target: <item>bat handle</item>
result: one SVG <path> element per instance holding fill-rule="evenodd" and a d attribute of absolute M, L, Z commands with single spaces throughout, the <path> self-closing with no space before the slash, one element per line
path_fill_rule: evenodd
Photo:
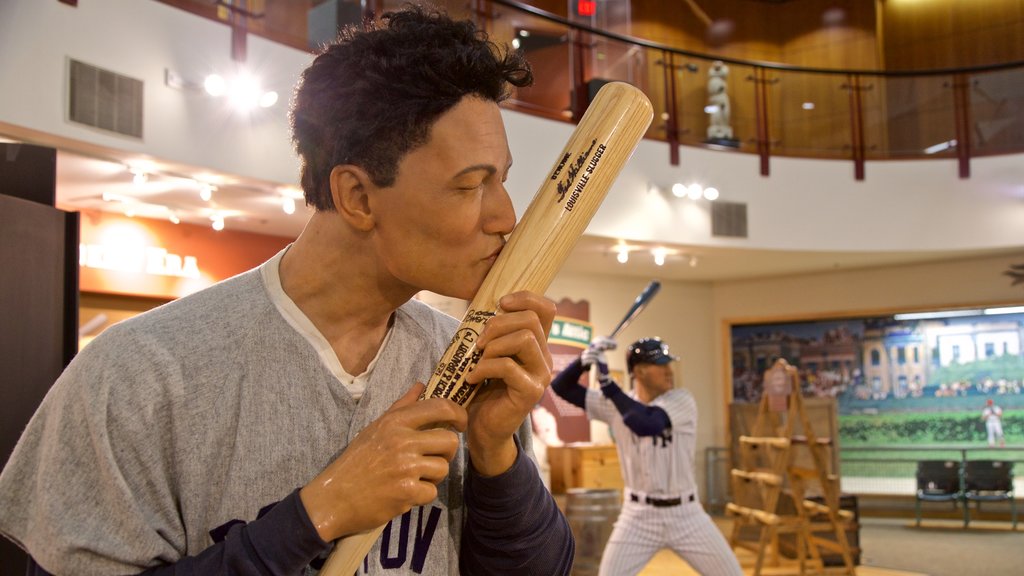
<path fill-rule="evenodd" d="M 377 528 L 347 536 L 337 542 L 333 551 L 319 572 L 320 576 L 350 576 L 358 567 L 380 536 L 386 525 L 382 525 Z"/>
<path fill-rule="evenodd" d="M 588 374 L 589 382 L 588 380 L 588 385 L 590 389 L 599 389 L 600 386 L 599 381 L 599 370 L 598 365 L 599 364 L 595 363 L 590 366 Z"/>

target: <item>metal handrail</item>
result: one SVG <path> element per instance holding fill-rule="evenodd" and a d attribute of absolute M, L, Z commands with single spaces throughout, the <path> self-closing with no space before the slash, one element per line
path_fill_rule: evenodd
<path fill-rule="evenodd" d="M 469 14 L 499 43 L 513 40 L 507 22 L 526 18 L 561 31 L 561 49 L 527 54 L 536 67 L 545 67 L 543 90 L 520 90 L 506 105 L 513 110 L 557 120 L 575 122 L 586 111 L 590 91 L 602 81 L 623 80 L 639 85 L 655 103 L 656 120 L 645 138 L 668 143 L 670 164 L 679 165 L 682 145 L 758 155 L 760 174 L 769 176 L 772 156 L 843 159 L 853 162 L 855 179 L 864 180 L 867 160 L 956 159 L 960 178 L 969 178 L 972 157 L 1024 153 L 1024 66 L 1024 61 L 951 68 L 904 70 L 879 70 L 808 67 L 706 54 L 588 26 L 513 0 L 459 0 L 444 2 L 453 13 Z M 735 138 L 727 142 L 701 137 L 709 125 L 703 87 L 695 88 L 697 65 L 718 61 L 735 68 L 730 93 Z M 636 78 L 601 78 L 587 68 L 601 68 L 585 60 L 595 58 L 594 42 L 606 42 L 608 48 L 637 54 Z M 304 41 L 274 27 L 267 17 L 250 32 L 297 48 Z M 210 0 L 159 0 L 210 18 Z M 398 8 L 405 0 L 369 0 L 364 6 L 364 17 Z M 221 22 L 239 28 L 239 23 Z"/>

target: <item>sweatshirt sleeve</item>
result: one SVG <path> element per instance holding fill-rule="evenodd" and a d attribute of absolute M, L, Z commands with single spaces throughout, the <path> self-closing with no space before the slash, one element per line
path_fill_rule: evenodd
<path fill-rule="evenodd" d="M 299 490 L 295 490 L 286 498 L 272 507 L 267 513 L 256 520 L 231 527 L 224 540 L 206 549 L 196 556 L 183 558 L 172 565 L 151 569 L 141 573 L 145 576 L 177 576 L 181 575 L 198 576 L 214 575 L 261 576 L 267 574 L 298 574 L 331 546 L 321 539 L 308 516 L 299 496 Z"/>
<path fill-rule="evenodd" d="M 249 523 L 233 526 L 224 540 L 206 549 L 196 556 L 183 558 L 173 564 L 154 568 L 141 572 L 139 576 L 175 576 L 238 575 L 292 574 L 300 572 L 328 549 L 329 545 L 320 538 L 307 514 L 296 490 L 283 500 L 275 505 L 263 516 Z M 53 576 L 31 558 L 26 576 Z"/>
<path fill-rule="evenodd" d="M 512 467 L 503 474 L 493 477 L 483 477 L 476 473 L 470 464 L 465 483 L 466 520 L 461 543 L 460 568 L 463 575 L 512 574 L 547 576 L 568 575 L 574 555 L 574 540 L 567 521 L 544 486 L 533 463 L 524 453 L 517 437 L 518 455 Z"/>

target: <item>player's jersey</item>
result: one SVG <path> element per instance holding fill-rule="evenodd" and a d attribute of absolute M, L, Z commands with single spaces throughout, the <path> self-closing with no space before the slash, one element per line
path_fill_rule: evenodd
<path fill-rule="evenodd" d="M 999 422 L 1001 417 L 1002 412 L 1001 407 L 995 406 L 984 408 L 983 413 L 983 417 L 986 422 Z"/>
<path fill-rule="evenodd" d="M 663 409 L 670 418 L 671 428 L 666 430 L 662 436 L 650 437 L 639 437 L 624 424 L 622 416 L 611 401 L 606 398 L 599 390 L 589 389 L 586 396 L 586 410 L 590 418 L 608 423 L 612 428 L 626 488 L 633 492 L 663 498 L 690 497 L 698 498 L 693 466 L 696 443 L 697 417 L 697 405 L 690 392 L 683 389 L 674 389 L 663 394 L 649 404 Z"/>

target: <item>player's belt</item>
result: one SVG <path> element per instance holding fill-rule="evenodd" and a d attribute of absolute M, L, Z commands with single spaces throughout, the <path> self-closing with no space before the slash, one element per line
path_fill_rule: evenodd
<path fill-rule="evenodd" d="M 681 505 L 684 500 L 680 497 L 667 499 L 663 499 L 646 496 L 641 497 L 640 495 L 634 493 L 630 493 L 630 500 L 633 502 L 641 502 L 656 507 L 671 507 Z M 694 502 L 695 496 L 691 493 L 686 499 L 687 502 Z"/>

